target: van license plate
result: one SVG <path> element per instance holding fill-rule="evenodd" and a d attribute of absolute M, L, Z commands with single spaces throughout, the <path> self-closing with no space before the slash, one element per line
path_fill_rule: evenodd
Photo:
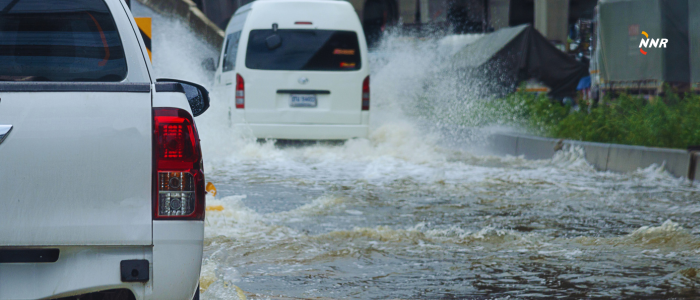
<path fill-rule="evenodd" d="M 293 107 L 316 107 L 317 105 L 317 99 L 316 95 L 310 94 L 291 94 L 290 99 L 290 106 Z"/>

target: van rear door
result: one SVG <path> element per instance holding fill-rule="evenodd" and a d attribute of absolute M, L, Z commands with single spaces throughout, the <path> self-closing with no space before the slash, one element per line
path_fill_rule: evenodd
<path fill-rule="evenodd" d="M 250 123 L 339 124 L 361 124 L 362 83 L 366 74 L 363 70 L 362 55 L 357 33 L 352 31 L 336 30 L 304 29 L 256 29 L 249 32 L 245 61 L 245 118 Z M 280 42 L 271 44 L 276 38 Z"/>
<path fill-rule="evenodd" d="M 0 145 L 0 246 L 107 245 L 152 245 L 152 125 L 151 86 L 149 82 L 135 83 L 125 82 L 144 65 L 131 64 L 133 57 L 127 59 L 121 37 L 107 4 L 101 0 L 85 1 L 2 1 L 0 19 L 0 125 L 11 125 L 12 129 Z M 134 34 L 125 30 L 122 35 Z"/>

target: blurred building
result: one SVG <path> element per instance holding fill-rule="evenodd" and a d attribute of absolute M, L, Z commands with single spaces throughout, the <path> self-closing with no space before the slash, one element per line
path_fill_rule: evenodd
<path fill-rule="evenodd" d="M 457 33 L 465 33 L 486 32 L 506 27 L 530 23 L 551 41 L 566 43 L 570 30 L 571 24 L 575 24 L 580 19 L 591 19 L 597 0 L 347 0 L 353 5 L 362 22 L 369 40 L 377 39 L 387 27 L 398 24 L 408 28 L 420 27 L 427 24 Z M 208 17 L 221 28 L 225 28 L 228 21 L 237 8 L 253 1 L 249 0 L 193 0 Z"/>

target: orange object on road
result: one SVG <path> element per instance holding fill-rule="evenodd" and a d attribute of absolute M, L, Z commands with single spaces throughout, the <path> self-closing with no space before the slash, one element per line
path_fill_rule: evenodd
<path fill-rule="evenodd" d="M 216 187 L 210 182 L 208 182 L 206 186 L 205 190 L 213 196 L 215 197 L 217 193 Z"/>
<path fill-rule="evenodd" d="M 211 205 L 206 207 L 206 211 L 223 211 L 224 209 L 224 207 L 220 205 Z"/>

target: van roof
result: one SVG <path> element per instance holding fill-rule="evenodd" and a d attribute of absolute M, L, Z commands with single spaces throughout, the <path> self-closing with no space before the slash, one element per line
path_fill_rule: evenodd
<path fill-rule="evenodd" d="M 263 2 L 290 2 L 294 3 L 305 2 L 348 2 L 344 0 L 256 0 L 249 3 L 238 8 L 234 14 L 237 14 L 244 11 L 250 10 L 251 8 L 252 7 L 258 3 Z"/>
<path fill-rule="evenodd" d="M 353 7 L 348 1 L 338 0 L 257 0 L 239 8 L 236 14 L 253 9 L 246 22 L 250 29 L 264 29 L 271 28 L 273 23 L 277 23 L 279 28 L 310 29 L 349 30 L 355 31 L 359 34 L 363 33 L 361 24 L 358 16 Z M 311 22 L 311 25 L 300 25 L 296 22 Z M 318 13 L 320 9 L 323 13 Z"/>
<path fill-rule="evenodd" d="M 293 2 L 291 3 L 300 2 L 346 2 L 347 4 L 347 1 L 343 0 L 257 0 L 250 3 L 272 2 Z"/>
<path fill-rule="evenodd" d="M 257 0 L 247 4 L 254 8 L 263 7 L 269 7 L 274 4 L 276 5 L 285 4 L 297 4 L 297 5 L 301 4 L 320 5 L 318 4 L 325 5 L 348 6 L 352 7 L 349 1 L 342 0 Z"/>

